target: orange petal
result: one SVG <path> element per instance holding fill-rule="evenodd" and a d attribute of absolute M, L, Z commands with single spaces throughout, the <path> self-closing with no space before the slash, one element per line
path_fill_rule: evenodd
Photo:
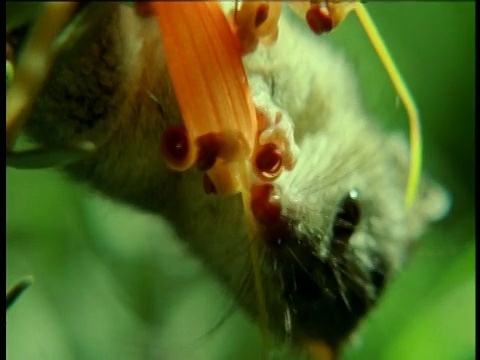
<path fill-rule="evenodd" d="M 228 134 L 240 144 L 246 144 L 249 149 L 239 149 L 238 157 L 244 157 L 252 151 L 257 127 L 255 111 L 241 57 L 240 45 L 218 3 L 214 2 L 152 2 L 151 7 L 156 14 L 160 28 L 168 67 L 185 126 L 189 134 L 191 144 L 196 144 L 197 138 L 211 133 Z M 185 169 L 193 165 L 196 159 L 198 149 L 192 145 L 192 151 L 186 164 Z"/>

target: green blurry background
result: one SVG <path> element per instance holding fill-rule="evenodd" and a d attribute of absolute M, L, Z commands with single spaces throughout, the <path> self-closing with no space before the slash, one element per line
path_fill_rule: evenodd
<path fill-rule="evenodd" d="M 232 308 L 232 300 L 194 258 L 190 257 L 167 225 L 148 215 L 136 212 L 96 196 L 80 186 L 70 183 L 53 171 L 20 171 L 7 169 L 7 288 L 26 275 L 34 275 L 35 283 L 7 313 L 7 358 L 12 360 L 43 359 L 260 359 L 261 345 L 257 329 L 237 310 L 223 323 Z M 473 359 L 475 354 L 474 129 L 474 61 L 475 57 L 474 2 L 372 2 L 367 5 L 419 105 L 423 120 L 425 169 L 452 193 L 453 203 L 451 214 L 426 234 L 416 255 L 386 293 L 379 305 L 370 315 L 345 351 L 345 359 Z M 391 85 L 355 17 L 351 17 L 330 37 L 351 60 L 359 74 L 367 107 L 379 119 L 388 119 L 384 126 L 406 128 L 405 112 L 398 103 Z"/>

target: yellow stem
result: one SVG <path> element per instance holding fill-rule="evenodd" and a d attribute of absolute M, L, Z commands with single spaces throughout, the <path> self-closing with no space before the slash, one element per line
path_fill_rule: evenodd
<path fill-rule="evenodd" d="M 384 66 L 391 80 L 396 91 L 406 110 L 409 121 L 410 135 L 410 167 L 405 202 L 406 210 L 412 206 L 418 186 L 421 170 L 422 152 L 421 133 L 419 115 L 417 108 L 412 96 L 400 74 L 374 23 L 363 4 L 357 3 L 355 10 L 358 18 L 369 38 L 373 46 Z"/>

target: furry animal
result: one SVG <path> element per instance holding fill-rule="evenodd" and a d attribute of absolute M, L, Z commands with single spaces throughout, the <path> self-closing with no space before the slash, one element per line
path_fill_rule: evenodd
<path fill-rule="evenodd" d="M 278 339 L 302 348 L 312 343 L 322 343 L 336 353 L 379 297 L 390 280 L 401 267 L 427 223 L 442 218 L 448 207 L 447 196 L 439 186 L 427 178 L 422 180 L 415 204 L 408 212 L 403 208 L 408 171 L 408 146 L 401 135 L 385 133 L 364 111 L 357 91 L 353 73 L 344 59 L 331 49 L 326 39 L 317 37 L 302 28 L 289 15 L 281 15 L 278 41 L 272 46 L 260 45 L 256 51 L 243 58 L 255 104 L 268 111 L 280 112 L 298 147 L 297 162 L 292 171 L 285 171 L 275 183 L 272 192 L 281 209 L 281 214 L 263 227 L 262 233 L 252 240 L 248 238 L 243 207 L 239 196 L 227 197 L 205 194 L 200 171 L 175 172 L 167 167 L 160 149 L 161 136 L 168 127 L 183 123 L 166 65 L 160 34 L 155 19 L 136 16 L 132 8 L 121 5 L 102 23 L 93 43 L 80 49 L 71 49 L 76 55 L 61 58 L 55 65 L 43 90 L 34 105 L 24 132 L 37 142 L 47 147 L 60 147 L 77 141 L 92 141 L 97 149 L 93 155 L 68 165 L 63 169 L 72 179 L 85 183 L 109 197 L 167 219 L 190 248 L 234 295 L 243 308 L 258 322 L 260 318 L 248 245 L 251 240 L 258 244 L 261 278 L 268 320 L 267 327 Z"/>

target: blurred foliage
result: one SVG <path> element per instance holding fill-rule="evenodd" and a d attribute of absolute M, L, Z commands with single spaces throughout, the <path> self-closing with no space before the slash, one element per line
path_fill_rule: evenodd
<path fill-rule="evenodd" d="M 168 225 L 152 217 L 115 204 L 67 181 L 53 171 L 20 171 L 7 169 L 7 289 L 29 273 L 34 276 L 35 282 L 7 313 L 7 358 L 12 360 L 37 359 L 258 359 L 261 347 L 258 330 L 232 305 L 233 301 L 203 268 L 197 259 L 191 257 Z M 449 190 L 453 199 L 452 211 L 446 220 L 433 227 L 425 236 L 413 260 L 391 286 L 378 306 L 370 315 L 345 351 L 345 359 L 474 359 L 475 353 L 474 135 L 474 73 L 475 45 L 474 24 L 475 2 L 420 3 L 384 2 L 367 5 L 419 105 L 424 135 L 424 162 L 426 170 Z M 358 73 L 367 107 L 388 126 L 406 129 L 405 116 L 387 77 L 353 15 L 331 37 L 333 42 L 349 57 Z M 222 322 L 233 309 L 233 314 Z"/>
<path fill-rule="evenodd" d="M 6 1 L 6 12 L 8 15 L 6 18 L 6 29 L 8 30 L 13 29 L 32 22 L 33 20 L 37 18 L 43 9 L 43 2 L 35 1 L 26 1 L 22 2 L 12 1 Z"/>

